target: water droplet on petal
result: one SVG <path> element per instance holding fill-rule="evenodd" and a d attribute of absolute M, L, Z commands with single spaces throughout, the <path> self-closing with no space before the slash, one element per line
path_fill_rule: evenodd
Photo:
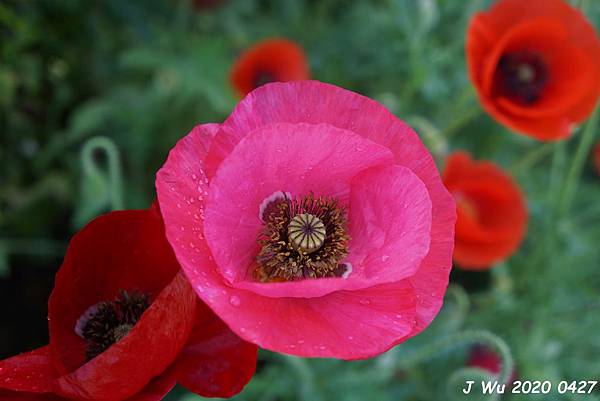
<path fill-rule="evenodd" d="M 390 257 L 389 255 L 384 255 L 381 257 L 381 261 L 383 262 L 386 262 Z"/>
<path fill-rule="evenodd" d="M 367 299 L 362 299 L 358 302 L 362 305 L 370 305 L 371 301 Z"/>
<path fill-rule="evenodd" d="M 231 305 L 236 307 L 240 305 L 241 303 L 241 301 L 239 297 L 234 295 L 230 297 L 229 301 Z"/>

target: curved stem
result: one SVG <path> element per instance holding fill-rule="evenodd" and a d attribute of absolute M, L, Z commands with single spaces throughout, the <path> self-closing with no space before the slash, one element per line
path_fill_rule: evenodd
<path fill-rule="evenodd" d="M 485 345 L 496 351 L 502 362 L 502 369 L 498 375 L 498 379 L 502 384 L 508 381 L 513 370 L 513 358 L 509 347 L 501 338 L 490 332 L 479 330 L 468 330 L 452 334 L 434 343 L 424 347 L 412 355 L 406 356 L 400 363 L 400 367 L 409 367 L 429 359 L 436 355 L 445 351 L 468 345 L 479 344 Z"/>
<path fill-rule="evenodd" d="M 122 172 L 119 152 L 113 141 L 107 137 L 99 136 L 90 139 L 84 145 L 81 151 L 81 160 L 84 174 L 89 175 L 98 175 L 102 174 L 94 158 L 94 153 L 99 150 L 105 153 L 107 158 L 107 170 L 111 203 L 112 210 L 119 210 L 124 208 L 122 185 Z"/>
<path fill-rule="evenodd" d="M 470 300 L 468 295 L 464 289 L 460 285 L 452 284 L 448 286 L 447 292 L 447 296 L 452 297 L 456 306 L 456 312 L 453 316 L 457 328 L 461 326 L 465 319 L 467 315 L 470 308 Z"/>
<path fill-rule="evenodd" d="M 463 388 L 467 380 L 482 381 L 488 381 L 492 378 L 489 372 L 480 368 L 465 367 L 457 370 L 450 375 L 446 382 L 447 392 L 454 399 L 463 401 L 465 398 L 458 389 Z M 494 400 L 498 398 L 499 394 L 492 394 L 489 398 L 490 400 Z"/>

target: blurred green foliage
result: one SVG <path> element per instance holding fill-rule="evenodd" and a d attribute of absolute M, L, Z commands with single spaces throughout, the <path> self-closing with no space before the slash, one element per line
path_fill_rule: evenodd
<path fill-rule="evenodd" d="M 466 25 L 472 13 L 487 6 L 490 1 L 408 0 L 229 0 L 212 9 L 195 10 L 190 2 L 171 0 L 122 1 L 16 0 L 0 2 L 0 275 L 7 275 L 15 254 L 49 255 L 49 263 L 62 254 L 70 235 L 97 214 L 114 209 L 147 207 L 154 198 L 154 176 L 173 144 L 197 123 L 222 121 L 238 101 L 228 83 L 228 71 L 237 54 L 257 40 L 272 36 L 284 36 L 299 42 L 307 51 L 314 78 L 354 90 L 381 101 L 395 114 L 413 124 L 437 157 L 447 150 L 467 149 L 480 158 L 489 158 L 512 172 L 526 193 L 531 216 L 527 241 L 516 255 L 487 273 L 458 274 L 454 281 L 478 281 L 477 291 L 466 293 L 458 286 L 452 288 L 440 317 L 423 334 L 376 359 L 366 361 L 306 360 L 262 352 L 259 372 L 237 400 L 431 400 L 462 399 L 448 385 L 449 378 L 464 366 L 466 346 L 449 349 L 412 364 L 405 363 L 437 341 L 466 329 L 485 329 L 502 337 L 512 351 L 520 378 L 534 380 L 600 379 L 600 205 L 600 180 L 586 164 L 572 207 L 561 211 L 560 199 L 581 133 L 564 143 L 544 144 L 509 133 L 481 111 L 466 74 L 463 50 Z M 558 396 L 555 391 L 549 396 L 508 396 L 513 400 L 599 400 L 600 396 Z M 600 1 L 582 1 L 586 13 L 597 28 L 600 22 Z M 179 389 L 169 399 L 191 400 L 200 399 Z"/>

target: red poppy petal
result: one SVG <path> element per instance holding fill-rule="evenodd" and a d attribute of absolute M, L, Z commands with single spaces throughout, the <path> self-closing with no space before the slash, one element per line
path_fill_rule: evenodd
<path fill-rule="evenodd" d="M 303 50 L 295 43 L 289 40 L 277 38 L 279 39 L 269 39 L 258 43 L 241 55 L 234 65 L 232 69 L 230 78 L 233 86 L 241 95 L 245 95 L 260 85 L 261 75 L 265 77 L 270 81 L 278 81 L 283 82 L 297 80 L 305 80 L 310 78 L 309 66 Z"/>
<path fill-rule="evenodd" d="M 216 397 L 227 398 L 239 393 L 250 380 L 255 372 L 258 347 L 241 339 L 235 334 L 206 306 L 198 301 L 196 324 L 187 345 L 183 350 L 175 363 L 175 367 L 178 382 L 189 390 L 205 397 Z"/>
<path fill-rule="evenodd" d="M 493 85 L 495 72 L 501 55 L 522 52 L 531 52 L 542 58 L 548 70 L 550 80 L 539 101 L 527 106 L 518 104 L 509 99 L 502 97 L 497 97 L 495 107 L 502 109 L 500 113 L 508 113 L 517 117 L 539 118 L 567 112 L 585 96 L 589 88 L 595 87 L 594 63 L 585 52 L 569 42 L 567 28 L 559 21 L 546 18 L 536 18 L 524 22 L 508 31 L 494 46 L 492 51 L 486 61 L 482 84 L 484 94 L 495 97 Z M 491 109 L 489 113 L 497 113 L 499 110 Z"/>
<path fill-rule="evenodd" d="M 136 290 L 150 294 L 153 299 L 172 280 L 179 268 L 171 248 L 165 238 L 163 224 L 159 214 L 151 210 L 113 212 L 95 219 L 74 236 L 69 246 L 64 262 L 56 277 L 56 285 L 49 299 L 49 325 L 53 362 L 60 374 L 71 373 L 85 362 L 85 343 L 74 331 L 77 320 L 88 308 L 100 302 L 114 300 L 122 289 L 127 291 Z"/>
<path fill-rule="evenodd" d="M 485 243 L 456 240 L 453 259 L 463 270 L 486 270 L 495 264 L 503 260 L 514 251 L 520 242 L 520 237 L 516 240 L 512 241 L 497 241 L 493 243 Z"/>
<path fill-rule="evenodd" d="M 13 391 L 0 389 L 0 400 L 5 401 L 73 401 L 53 394 L 44 394 L 25 392 Z"/>
<path fill-rule="evenodd" d="M 562 0 L 498 0 L 485 12 L 476 14 L 471 20 L 467 33 L 466 52 L 470 78 L 478 91 L 482 105 L 496 120 L 514 130 L 541 140 L 558 140 L 570 136 L 574 126 L 590 115 L 600 95 L 600 42 L 594 28 L 581 12 Z M 499 57 L 509 51 L 523 50 L 541 57 L 547 66 L 549 80 L 539 99 L 530 105 L 521 105 L 493 93 L 493 79 Z"/>
<path fill-rule="evenodd" d="M 458 209 L 455 244 L 453 259 L 459 266 L 469 269 L 482 269 L 504 259 L 516 250 L 525 235 L 527 222 L 527 209 L 525 201 L 518 187 L 504 171 L 490 162 L 472 160 L 467 152 L 455 152 L 448 157 L 444 173 L 444 182 L 449 190 L 453 193 L 457 201 Z"/>
<path fill-rule="evenodd" d="M 154 379 L 149 383 L 138 393 L 131 397 L 126 399 L 125 401 L 161 401 L 171 390 L 175 386 L 176 382 L 175 376 L 172 370 L 169 371 Z"/>
<path fill-rule="evenodd" d="M 45 346 L 30 352 L 25 353 L 0 361 L 0 387 L 9 390 L 22 391 L 36 393 L 42 393 L 51 392 L 52 390 L 56 375 L 51 365 L 49 355 L 49 347 Z"/>
<path fill-rule="evenodd" d="M 173 280 L 159 295 L 128 335 L 100 355 L 70 374 L 61 377 L 58 381 L 60 393 L 73 398 L 91 398 L 104 399 L 110 397 L 118 399 L 129 397 L 137 393 L 153 378 L 161 374 L 173 361 L 187 341 L 194 322 L 196 296 L 181 272 Z"/>

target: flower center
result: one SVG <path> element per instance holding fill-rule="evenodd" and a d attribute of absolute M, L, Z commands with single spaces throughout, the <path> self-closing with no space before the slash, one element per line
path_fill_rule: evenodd
<path fill-rule="evenodd" d="M 90 307 L 79 319 L 75 328 L 75 332 L 86 341 L 86 357 L 88 361 L 94 358 L 125 337 L 136 324 L 150 304 L 149 296 L 136 292 L 128 293 L 121 289 L 119 296 L 113 301 L 104 301 Z"/>
<path fill-rule="evenodd" d="M 308 213 L 304 213 L 295 216 L 288 225 L 288 237 L 295 249 L 308 253 L 311 253 L 319 249 L 324 243 L 326 235 L 326 230 L 322 221 L 317 217 Z"/>
<path fill-rule="evenodd" d="M 528 106 L 536 102 L 541 96 L 548 83 L 548 69 L 542 57 L 535 53 L 524 51 L 504 54 L 500 59 L 495 73 L 494 80 L 495 84 L 494 88 L 497 95 L 504 96 L 517 103 Z"/>
<path fill-rule="evenodd" d="M 347 221 L 344 208 L 340 207 L 335 199 L 327 197 L 315 197 L 312 193 L 306 196 L 292 199 L 290 195 L 279 191 L 266 199 L 267 204 L 261 205 L 261 218 L 265 225 L 258 241 L 262 247 L 256 259 L 257 265 L 253 277 L 263 282 L 290 281 L 311 278 L 334 277 L 346 277 L 351 271 L 347 264 L 341 263 L 348 253 Z"/>

